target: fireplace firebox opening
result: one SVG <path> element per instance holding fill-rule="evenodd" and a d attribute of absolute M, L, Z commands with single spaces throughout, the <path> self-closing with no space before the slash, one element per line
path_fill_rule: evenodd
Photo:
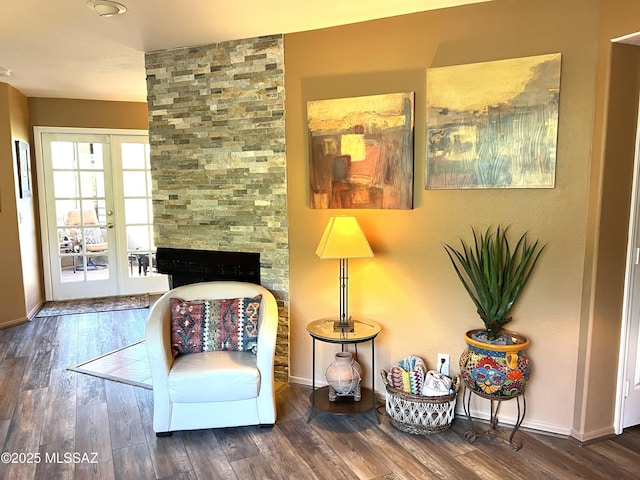
<path fill-rule="evenodd" d="M 169 275 L 169 287 L 174 288 L 188 284 L 206 281 L 241 281 L 253 283 L 260 285 L 260 253 L 250 252 L 229 252 L 209 250 L 182 249 L 176 248 L 158 247 L 156 255 L 157 267 L 158 272 Z"/>

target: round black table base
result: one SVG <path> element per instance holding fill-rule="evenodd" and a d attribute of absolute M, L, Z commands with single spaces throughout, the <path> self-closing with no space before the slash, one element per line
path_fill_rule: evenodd
<path fill-rule="evenodd" d="M 465 413 L 471 426 L 471 430 L 465 432 L 465 438 L 469 443 L 473 443 L 481 433 L 487 437 L 492 438 L 501 438 L 498 433 L 498 413 L 501 403 L 504 401 L 515 399 L 517 403 L 517 417 L 516 422 L 509 436 L 508 442 L 513 450 L 517 451 L 521 449 L 522 443 L 513 438 L 523 422 L 526 412 L 526 399 L 524 393 L 518 396 L 506 398 L 498 398 L 485 395 L 465 387 L 463 394 L 463 404 Z M 491 427 L 482 433 L 476 427 L 470 413 L 470 402 L 473 393 L 480 397 L 490 400 L 491 412 L 489 422 Z"/>

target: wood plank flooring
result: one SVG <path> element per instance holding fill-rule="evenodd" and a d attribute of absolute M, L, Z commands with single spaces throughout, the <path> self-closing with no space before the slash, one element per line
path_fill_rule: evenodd
<path fill-rule="evenodd" d="M 524 448 L 515 453 L 506 443 L 480 438 L 470 445 L 463 436 L 469 425 L 465 419 L 457 418 L 448 432 L 426 437 L 411 435 L 395 430 L 383 414 L 379 426 L 372 413 L 349 416 L 333 416 L 319 412 L 307 423 L 310 388 L 288 384 L 277 395 L 278 421 L 272 429 L 249 427 L 179 432 L 168 438 L 157 439 L 152 430 L 152 391 L 68 371 L 68 367 L 142 339 L 148 309 L 42 318 L 23 325 L 0 330 L 0 441 L 3 445 L 0 479 L 239 479 L 431 479 L 465 480 L 482 479 L 640 479 L 640 428 L 634 428 L 620 436 L 581 447 L 574 440 L 524 432 L 516 433 Z"/>

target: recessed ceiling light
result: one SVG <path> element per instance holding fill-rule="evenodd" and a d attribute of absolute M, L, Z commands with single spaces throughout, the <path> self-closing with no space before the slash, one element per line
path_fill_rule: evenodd
<path fill-rule="evenodd" d="M 10 77 L 11 73 L 11 70 L 9 69 L 4 67 L 0 67 L 0 77 Z"/>
<path fill-rule="evenodd" d="M 109 17 L 125 13 L 127 10 L 126 6 L 119 3 L 108 0 L 89 0 L 86 4 L 88 8 L 95 11 L 99 15 L 102 17 Z"/>

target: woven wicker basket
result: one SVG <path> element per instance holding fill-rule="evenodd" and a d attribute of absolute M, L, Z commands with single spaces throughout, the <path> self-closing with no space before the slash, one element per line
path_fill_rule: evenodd
<path fill-rule="evenodd" d="M 453 393 L 442 396 L 426 396 L 407 393 L 396 389 L 389 384 L 388 375 L 385 370 L 381 370 L 381 375 L 386 388 L 386 411 L 390 418 L 391 424 L 397 429 L 411 434 L 428 435 L 442 432 L 448 429 L 453 421 L 457 395 L 460 383 L 458 375 L 453 378 Z"/>

